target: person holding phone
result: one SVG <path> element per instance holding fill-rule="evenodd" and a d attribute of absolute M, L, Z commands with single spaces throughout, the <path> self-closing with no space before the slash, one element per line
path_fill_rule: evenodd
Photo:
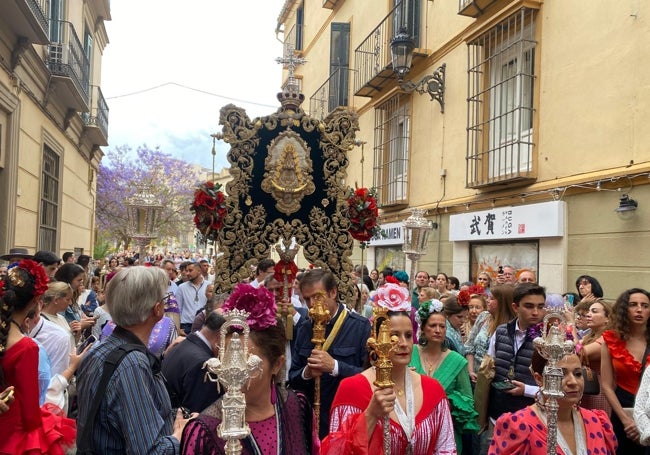
<path fill-rule="evenodd" d="M 497 418 L 507 412 L 514 412 L 533 404 L 539 388 L 529 368 L 534 351 L 533 337 L 528 333 L 528 329 L 542 321 L 545 315 L 546 292 L 543 287 L 533 283 L 521 283 L 514 288 L 512 306 L 518 317 L 507 323 L 500 325 L 490 339 L 488 353 L 495 361 L 495 374 L 489 394 L 488 414 L 490 418 L 490 425 L 481 443 L 485 444 L 490 439 Z"/>

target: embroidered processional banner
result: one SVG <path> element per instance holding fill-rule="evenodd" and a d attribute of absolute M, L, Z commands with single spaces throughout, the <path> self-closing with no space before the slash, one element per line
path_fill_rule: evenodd
<path fill-rule="evenodd" d="M 304 257 L 315 266 L 330 269 L 338 279 L 341 293 L 347 296 L 352 295 L 352 263 L 350 259 L 353 240 L 348 232 L 349 222 L 346 216 L 347 209 L 345 181 L 349 150 L 353 148 L 359 119 L 356 114 L 344 108 L 338 108 L 322 121 L 304 113 L 299 105 L 304 97 L 284 92 L 279 95 L 282 106 L 275 114 L 251 120 L 243 109 L 232 105 L 223 106 L 220 115 L 223 138 L 231 147 L 227 155 L 233 179 L 226 186 L 228 212 L 217 238 L 221 255 L 217 261 L 215 285 L 222 292 L 228 292 L 239 282 L 249 276 L 251 266 L 263 258 L 270 257 L 272 247 L 281 240 L 289 241 L 293 238 L 303 249 Z"/>

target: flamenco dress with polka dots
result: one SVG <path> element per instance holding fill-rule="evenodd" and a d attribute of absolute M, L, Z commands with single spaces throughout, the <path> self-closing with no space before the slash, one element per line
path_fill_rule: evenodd
<path fill-rule="evenodd" d="M 530 406 L 516 412 L 503 414 L 496 422 L 493 436 L 488 453 L 490 455 L 504 455 L 508 454 L 527 455 L 547 455 L 547 429 L 544 418 L 536 412 L 534 408 Z M 584 454 L 615 455 L 617 443 L 611 423 L 605 412 L 600 410 L 591 410 L 579 408 L 577 415 L 581 417 L 584 424 L 584 432 L 581 432 L 582 428 L 578 428 L 584 438 L 584 444 L 577 444 L 584 446 Z M 567 453 L 558 443 L 557 454 L 566 455 L 583 455 L 582 450 L 575 454 Z"/>

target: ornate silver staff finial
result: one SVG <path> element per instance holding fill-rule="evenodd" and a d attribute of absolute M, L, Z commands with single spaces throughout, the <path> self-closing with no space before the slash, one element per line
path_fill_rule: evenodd
<path fill-rule="evenodd" d="M 574 342 L 566 339 L 566 321 L 563 315 L 556 309 L 547 308 L 548 312 L 544 318 L 541 335 L 533 340 L 534 346 L 547 361 L 543 371 L 543 384 L 541 389 L 547 416 L 547 455 L 556 455 L 557 437 L 557 425 L 558 399 L 564 397 L 564 393 L 562 389 L 563 371 L 557 365 L 559 361 L 567 355 L 575 352 Z"/>
<path fill-rule="evenodd" d="M 225 453 L 229 455 L 240 455 L 242 447 L 239 440 L 247 437 L 250 433 L 250 429 L 245 420 L 246 401 L 242 389 L 247 382 L 261 373 L 262 359 L 256 355 L 248 353 L 248 338 L 250 330 L 246 322 L 249 312 L 233 309 L 224 314 L 226 321 L 220 329 L 220 342 L 219 359 L 213 357 L 204 363 L 204 367 L 207 371 L 206 376 L 210 381 L 221 383 L 226 389 L 221 406 L 222 420 L 217 429 L 217 433 L 220 438 L 226 440 Z M 239 333 L 233 333 L 226 347 L 226 340 L 228 333 L 228 329 L 233 326 L 242 328 L 243 341 Z"/>

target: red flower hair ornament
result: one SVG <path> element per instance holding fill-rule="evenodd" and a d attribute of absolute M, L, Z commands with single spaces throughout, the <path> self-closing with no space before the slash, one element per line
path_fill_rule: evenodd
<path fill-rule="evenodd" d="M 377 305 L 390 311 L 410 311 L 411 307 L 410 296 L 409 290 L 394 283 L 388 283 L 379 287 L 376 294 L 376 303 Z"/>
<path fill-rule="evenodd" d="M 394 284 L 398 285 L 399 283 L 397 279 L 391 275 L 385 277 L 385 282 L 388 283 Z"/>
<path fill-rule="evenodd" d="M 459 292 L 457 296 L 457 303 L 463 307 L 467 307 L 471 299 L 471 295 L 469 291 L 463 290 Z"/>
<path fill-rule="evenodd" d="M 4 279 L 4 281 L 0 281 L 0 297 L 3 295 L 8 282 L 13 288 L 21 288 L 25 286 L 26 282 L 16 269 L 22 269 L 28 273 L 34 280 L 34 285 L 33 298 L 39 297 L 47 291 L 48 287 L 49 278 L 45 272 L 44 268 L 34 261 L 29 259 L 22 259 L 19 263 L 15 263 L 9 266 L 7 275 Z"/>
<path fill-rule="evenodd" d="M 267 289 L 263 287 L 256 288 L 249 284 L 241 283 L 236 286 L 234 290 L 222 307 L 223 312 L 236 309 L 250 313 L 246 321 L 250 329 L 254 331 L 261 331 L 269 327 L 277 325 L 276 315 L 277 307 L 274 295 Z"/>
<path fill-rule="evenodd" d="M 470 295 L 481 295 L 486 294 L 486 288 L 480 285 L 473 285 L 469 287 L 468 291 Z"/>

